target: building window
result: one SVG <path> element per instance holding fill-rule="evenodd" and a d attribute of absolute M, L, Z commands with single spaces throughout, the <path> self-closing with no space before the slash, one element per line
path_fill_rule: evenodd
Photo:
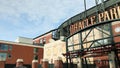
<path fill-rule="evenodd" d="M 7 53 L 0 53 L 0 61 L 5 61 L 7 56 Z"/>
<path fill-rule="evenodd" d="M 47 43 L 46 42 L 46 38 L 43 38 L 43 44 Z"/>
<path fill-rule="evenodd" d="M 40 41 L 41 44 L 45 44 L 46 42 L 46 38 L 41 38 Z"/>
<path fill-rule="evenodd" d="M 37 60 L 38 60 L 38 55 L 34 55 L 34 59 Z"/>
<path fill-rule="evenodd" d="M 7 54 L 9 55 L 7 55 L 9 59 L 12 57 L 10 53 Z"/>
<path fill-rule="evenodd" d="M 2 50 L 7 51 L 8 49 L 8 45 L 4 44 L 0 44 L 0 50 Z"/>
<path fill-rule="evenodd" d="M 9 45 L 9 50 L 12 50 L 12 45 Z"/>
<path fill-rule="evenodd" d="M 61 34 L 57 31 L 59 30 L 55 30 L 53 31 L 52 32 L 52 39 L 57 40 L 59 39 L 59 34 Z"/>
<path fill-rule="evenodd" d="M 43 43 L 43 39 L 40 39 L 40 43 Z"/>
<path fill-rule="evenodd" d="M 37 44 L 37 42 L 35 41 L 33 41 L 33 44 Z"/>
<path fill-rule="evenodd" d="M 34 48 L 34 53 L 38 53 L 38 48 Z"/>

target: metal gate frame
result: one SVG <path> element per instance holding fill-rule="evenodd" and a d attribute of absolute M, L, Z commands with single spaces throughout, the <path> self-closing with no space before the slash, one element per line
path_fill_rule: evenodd
<path fill-rule="evenodd" d="M 117 20 L 113 20 L 99 23 L 93 25 L 83 29 L 79 31 L 68 37 L 67 36 L 66 43 L 66 54 L 62 54 L 65 56 L 66 56 L 67 64 L 69 59 L 70 63 L 72 63 L 71 59 L 79 57 L 82 57 L 86 55 L 91 52 L 93 52 L 99 50 L 101 51 L 95 53 L 102 54 L 107 54 L 110 52 L 108 51 L 113 51 L 115 54 L 116 60 L 115 58 L 116 63 L 115 64 L 119 66 L 120 66 L 120 61 L 118 55 L 118 51 L 120 51 L 119 46 L 120 48 L 120 42 L 116 43 L 115 44 L 114 37 L 116 37 L 120 36 L 120 34 L 115 36 L 113 36 L 111 23 L 116 21 L 120 21 L 120 19 L 115 19 Z M 99 26 L 106 25 L 104 24 L 109 24 L 110 29 L 110 33 L 109 37 L 99 39 L 86 42 L 84 42 L 90 33 L 93 29 Z M 74 36 L 74 35 L 78 34 L 80 35 L 79 41 L 80 40 L 81 43 L 76 44 L 72 44 L 71 46 L 68 45 L 68 39 Z M 111 39 L 110 42 L 112 43 L 108 44 L 104 45 L 105 46 L 102 45 L 94 47 L 90 47 L 93 46 L 93 43 L 98 42 L 100 40 L 109 39 L 107 38 Z M 76 45 L 80 45 L 81 49 L 77 50 L 69 51 L 68 49 L 69 47 L 74 46 Z M 89 48 L 83 48 L 83 44 L 85 43 L 89 43 L 87 42 L 92 42 L 92 43 Z M 88 30 L 89 29 L 91 30 L 87 33 L 86 34 L 85 38 L 82 38 L 82 32 Z M 89 68 L 86 60 L 87 57 L 83 57 L 85 58 L 79 58 L 82 59 L 83 63 L 84 61 L 86 65 L 86 68 Z M 107 34 L 105 33 L 100 30 L 98 30 L 104 34 Z M 96 55 L 91 55 L 94 57 L 96 56 Z M 97 55 L 97 56 L 99 56 L 101 55 Z"/>

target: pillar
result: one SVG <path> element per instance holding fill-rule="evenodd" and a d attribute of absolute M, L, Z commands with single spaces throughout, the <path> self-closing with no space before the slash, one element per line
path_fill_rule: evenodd
<path fill-rule="evenodd" d="M 47 59 L 43 59 L 41 65 L 42 63 L 42 68 L 48 68 L 48 66 L 49 64 Z"/>
<path fill-rule="evenodd" d="M 115 54 L 112 50 L 108 55 L 109 61 L 109 67 L 112 68 L 116 68 L 115 63 Z"/>
<path fill-rule="evenodd" d="M 38 60 L 33 60 L 32 63 L 32 68 L 38 68 Z"/>
<path fill-rule="evenodd" d="M 81 57 L 77 57 L 79 58 L 76 58 L 77 63 L 77 67 L 79 68 L 83 68 L 82 64 L 83 66 L 83 58 Z"/>
<path fill-rule="evenodd" d="M 5 68 L 5 61 L 0 61 L 0 68 Z"/>
<path fill-rule="evenodd" d="M 54 60 L 54 68 L 63 68 L 63 64 L 62 59 L 63 58 L 59 57 L 58 58 Z"/>

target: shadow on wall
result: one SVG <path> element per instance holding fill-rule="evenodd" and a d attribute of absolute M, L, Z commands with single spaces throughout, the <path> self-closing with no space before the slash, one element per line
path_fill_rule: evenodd
<path fill-rule="evenodd" d="M 5 64 L 5 68 L 14 68 L 16 65 L 17 64 Z M 26 66 L 28 68 L 32 68 L 31 65 L 23 65 Z"/>
<path fill-rule="evenodd" d="M 62 68 L 73 68 L 77 68 L 77 64 L 68 64 L 68 67 L 67 67 L 67 63 L 63 63 L 63 67 Z M 55 64 L 50 64 L 49 63 L 48 68 L 56 68 L 54 65 Z M 42 68 L 42 65 L 40 64 L 39 63 L 38 68 Z M 61 67 L 57 67 L 57 68 L 61 68 Z M 71 66 L 70 67 L 70 65 L 71 65 Z"/>

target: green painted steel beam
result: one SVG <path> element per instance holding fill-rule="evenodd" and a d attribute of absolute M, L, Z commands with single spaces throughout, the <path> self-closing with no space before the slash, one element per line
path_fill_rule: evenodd
<path fill-rule="evenodd" d="M 95 24 L 91 26 L 84 28 L 77 32 L 71 35 L 66 38 L 67 39 L 78 33 L 82 32 L 89 29 L 93 27 L 102 25 L 110 23 L 116 21 L 120 21 L 120 19 L 113 19 L 115 20 L 104 21 L 100 23 Z"/>

